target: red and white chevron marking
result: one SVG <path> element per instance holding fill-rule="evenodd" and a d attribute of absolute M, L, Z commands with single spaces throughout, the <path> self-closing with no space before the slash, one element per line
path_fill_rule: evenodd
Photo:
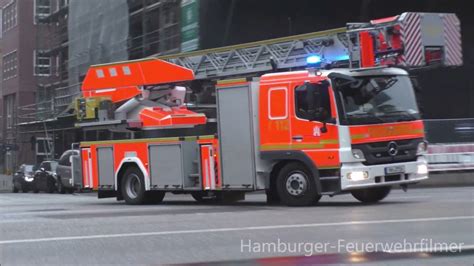
<path fill-rule="evenodd" d="M 402 57 L 402 62 L 407 66 L 420 66 L 423 64 L 424 58 L 422 42 L 421 25 L 421 19 L 420 14 L 416 13 L 407 13 L 405 18 L 403 20 L 401 29 L 402 39 L 403 43 L 405 47 L 403 56 Z"/>
<path fill-rule="evenodd" d="M 447 14 L 443 16 L 444 35 L 445 45 L 445 64 L 449 66 L 458 66 L 463 64 L 462 56 L 461 33 L 459 18 L 454 14 Z"/>

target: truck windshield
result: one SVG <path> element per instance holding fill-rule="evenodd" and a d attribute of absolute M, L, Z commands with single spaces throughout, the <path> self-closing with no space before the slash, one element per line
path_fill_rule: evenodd
<path fill-rule="evenodd" d="M 411 121 L 420 119 L 420 115 L 418 109 L 414 92 L 408 76 L 367 76 L 363 77 L 356 77 L 354 81 L 340 80 L 336 79 L 334 83 L 338 97 L 339 95 L 341 124 L 355 125 L 383 123 L 407 121 Z"/>

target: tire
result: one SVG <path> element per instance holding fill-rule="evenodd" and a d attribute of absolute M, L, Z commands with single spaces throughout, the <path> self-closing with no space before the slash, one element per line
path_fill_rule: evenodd
<path fill-rule="evenodd" d="M 378 188 L 374 188 L 355 190 L 351 192 L 352 196 L 361 202 L 366 203 L 375 203 L 382 200 L 386 197 L 387 197 L 391 190 L 391 187 L 376 187 Z"/>
<path fill-rule="evenodd" d="M 127 204 L 132 205 L 149 204 L 158 203 L 162 201 L 165 195 L 165 192 L 159 191 L 146 191 L 145 188 L 143 173 L 136 167 L 129 167 L 125 172 L 122 178 L 121 183 L 121 191 L 123 198 Z"/>
<path fill-rule="evenodd" d="M 65 194 L 66 192 L 66 190 L 60 178 L 59 177 L 56 183 L 57 183 L 57 191 L 61 194 Z"/>
<path fill-rule="evenodd" d="M 318 195 L 315 180 L 310 172 L 303 164 L 296 162 L 291 162 L 283 167 L 278 174 L 276 184 L 277 192 L 282 204 L 289 206 L 308 206 L 317 203 L 322 195 Z"/>

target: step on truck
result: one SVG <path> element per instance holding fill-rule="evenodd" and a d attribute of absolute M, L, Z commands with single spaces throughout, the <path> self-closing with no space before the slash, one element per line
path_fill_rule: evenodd
<path fill-rule="evenodd" d="M 348 29 L 274 40 L 269 43 L 257 43 L 236 47 L 177 55 L 173 58 L 153 58 L 91 66 L 82 85 L 82 97 L 76 100 L 77 125 L 85 129 L 105 129 L 115 132 L 128 132 L 129 139 L 81 142 L 78 166 L 82 174 L 84 187 L 97 188 L 99 198 L 114 197 L 129 204 L 161 202 L 167 192 L 189 194 L 199 202 L 235 201 L 243 199 L 246 192 L 265 191 L 269 202 L 302 207 L 316 203 L 323 196 L 350 193 L 361 202 L 377 202 L 386 197 L 394 185 L 404 188 L 429 178 L 427 164 L 423 156 L 427 149 L 423 126 L 410 76 L 406 70 L 439 66 L 454 66 L 462 64 L 459 23 L 455 14 L 405 13 L 399 16 L 357 24 L 348 24 Z M 286 61 L 272 56 L 275 46 L 286 47 Z M 216 71 L 213 61 L 220 52 L 219 62 L 227 64 Z M 242 62 L 244 58 L 253 58 L 254 63 Z M 202 102 L 206 95 L 212 100 Z"/>

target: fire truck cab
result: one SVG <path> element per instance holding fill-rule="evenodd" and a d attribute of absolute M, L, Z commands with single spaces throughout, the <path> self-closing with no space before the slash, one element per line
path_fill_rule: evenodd
<path fill-rule="evenodd" d="M 413 89 L 407 73 L 402 69 L 381 67 L 372 69 L 336 69 L 324 71 L 312 70 L 267 74 L 258 79 L 244 81 L 220 82 L 217 89 L 219 113 L 221 164 L 223 178 L 249 178 L 247 182 L 252 183 L 252 176 L 256 177 L 254 187 L 267 190 L 268 197 L 280 200 L 289 205 L 306 205 L 318 200 L 321 195 L 332 195 L 344 192 L 350 192 L 361 201 L 368 202 L 378 201 L 387 195 L 392 185 L 405 185 L 418 182 L 428 178 L 427 165 L 422 155 L 426 150 L 423 126 L 417 106 Z"/>

